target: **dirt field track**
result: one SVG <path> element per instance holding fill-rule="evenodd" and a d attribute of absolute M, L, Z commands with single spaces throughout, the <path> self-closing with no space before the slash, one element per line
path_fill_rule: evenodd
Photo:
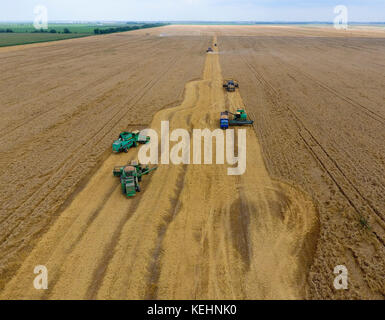
<path fill-rule="evenodd" d="M 69 299 L 218 299 L 385 298 L 385 125 L 384 33 L 371 30 L 354 30 L 343 33 L 322 28 L 169 26 L 157 29 L 14 48 L 0 48 L 1 73 L 0 165 L 0 298 Z M 247 172 L 242 176 L 227 176 L 227 165 L 161 165 L 153 175 L 144 178 L 141 193 L 129 201 L 121 193 L 119 183 L 112 175 L 112 168 L 136 158 L 137 150 L 130 150 L 128 154 L 111 155 L 110 144 L 121 130 L 151 127 L 159 132 L 161 120 L 170 120 L 170 129 L 218 128 L 219 111 L 244 107 L 255 121 L 254 127 L 247 128 Z M 49 290 L 39 292 L 33 288 L 34 266 L 42 264 L 49 269 Z M 349 269 L 349 290 L 335 291 L 333 268 L 343 264 Z M 222 78 L 234 77 L 240 81 L 240 91 L 228 94 L 221 88 Z M 214 42 L 219 43 L 213 54 L 205 54 L 205 49 Z"/>

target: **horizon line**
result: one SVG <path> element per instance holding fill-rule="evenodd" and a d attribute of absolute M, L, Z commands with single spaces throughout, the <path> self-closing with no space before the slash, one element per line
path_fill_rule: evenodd
<path fill-rule="evenodd" d="M 270 24 L 314 24 L 318 23 L 325 24 L 333 24 L 333 21 L 320 21 L 316 20 L 310 21 L 302 21 L 270 20 L 263 21 L 245 20 L 97 20 L 67 19 L 61 19 L 59 20 L 52 20 L 51 23 L 83 23 L 114 23 L 112 22 L 121 23 L 146 23 L 150 22 L 152 23 L 156 22 L 161 23 L 172 23 L 170 24 L 179 23 L 244 23 L 261 24 L 265 23 Z M 33 23 L 33 20 L 0 20 L 0 23 Z M 358 24 L 362 23 L 375 24 L 385 24 L 385 21 L 352 21 L 348 24 Z"/>

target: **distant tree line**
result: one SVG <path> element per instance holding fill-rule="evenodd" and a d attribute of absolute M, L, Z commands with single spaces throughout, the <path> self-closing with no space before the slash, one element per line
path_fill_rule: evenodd
<path fill-rule="evenodd" d="M 128 22 L 126 23 L 131 25 L 124 25 L 116 27 L 104 28 L 95 28 L 94 30 L 94 34 L 106 34 L 118 32 L 123 32 L 149 28 L 160 27 L 166 25 L 165 23 L 144 23 L 146 24 L 135 22 Z M 25 31 L 23 32 L 38 33 L 61 33 L 68 34 L 72 33 L 68 28 L 64 28 L 63 31 L 58 31 L 55 29 L 35 29 L 31 31 Z M 15 31 L 14 30 L 10 28 L 5 28 L 7 29 L 0 29 L 0 33 L 12 33 Z"/>
<path fill-rule="evenodd" d="M 58 32 L 57 30 L 53 29 L 47 30 L 49 29 L 39 29 L 31 31 L 31 33 L 60 33 L 60 31 Z M 68 28 L 64 28 L 63 31 L 63 33 L 68 34 L 72 33 Z"/>
<path fill-rule="evenodd" d="M 94 29 L 94 33 L 97 34 L 106 34 L 120 32 L 132 31 L 134 30 L 150 28 L 159 27 L 165 25 L 165 24 L 156 23 L 154 24 L 147 24 L 130 26 L 114 27 L 108 28 L 104 28 L 102 29 L 98 28 Z"/>

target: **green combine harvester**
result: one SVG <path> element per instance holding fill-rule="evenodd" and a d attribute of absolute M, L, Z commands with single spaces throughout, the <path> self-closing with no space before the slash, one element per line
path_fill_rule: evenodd
<path fill-rule="evenodd" d="M 126 195 L 127 198 L 135 196 L 137 192 L 141 192 L 139 183 L 142 179 L 142 176 L 147 175 L 151 172 L 157 169 L 157 167 L 151 168 L 151 169 L 147 166 L 142 166 L 136 161 L 131 161 L 130 165 L 115 167 L 113 171 L 113 175 L 120 178 L 122 193 Z"/>
<path fill-rule="evenodd" d="M 252 120 L 248 120 L 247 113 L 242 109 L 238 109 L 236 113 L 235 114 L 230 112 L 228 112 L 234 116 L 234 118 L 233 119 L 229 121 L 229 125 L 231 126 L 250 125 L 251 125 L 255 122 Z"/>
<path fill-rule="evenodd" d="M 248 120 L 247 113 L 242 109 L 238 109 L 236 113 L 234 113 L 227 111 L 221 112 L 220 123 L 220 125 L 221 129 L 226 130 L 230 126 L 252 125 L 255 122 L 252 120 Z M 234 116 L 233 119 L 229 119 L 229 114 L 231 114 Z"/>
<path fill-rule="evenodd" d="M 140 144 L 145 144 L 150 142 L 150 137 L 148 137 L 140 135 L 139 131 L 135 131 L 131 132 L 122 132 L 119 136 L 118 140 L 114 141 L 112 145 L 113 152 L 118 153 L 122 152 L 126 152 L 127 153 L 130 148 L 133 147 L 137 147 L 139 143 Z"/>

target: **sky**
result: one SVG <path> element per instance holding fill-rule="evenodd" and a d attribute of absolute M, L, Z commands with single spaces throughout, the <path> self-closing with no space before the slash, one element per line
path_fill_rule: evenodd
<path fill-rule="evenodd" d="M 385 0 L 244 0 L 0 0 L 0 21 L 33 21 L 35 17 L 34 12 L 35 5 L 43 5 L 47 7 L 49 21 L 67 20 L 80 21 L 186 21 L 190 20 L 199 21 L 317 21 L 332 22 L 335 16 L 334 7 L 338 5 L 345 5 L 348 9 L 349 21 L 362 22 L 385 22 Z"/>

